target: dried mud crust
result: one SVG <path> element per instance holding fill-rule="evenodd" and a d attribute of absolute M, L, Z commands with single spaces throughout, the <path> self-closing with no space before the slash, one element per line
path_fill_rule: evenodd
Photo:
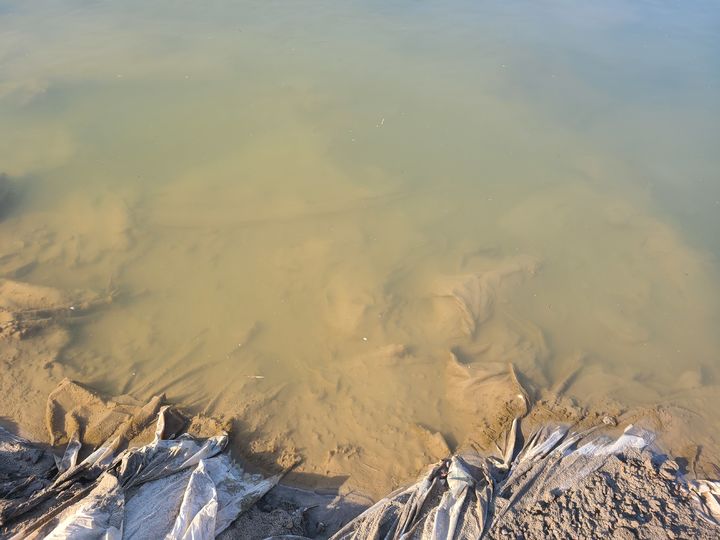
<path fill-rule="evenodd" d="M 488 539 L 530 539 L 601 538 L 634 539 L 718 538 L 718 528 L 704 521 L 693 511 L 687 488 L 675 479 L 674 471 L 667 471 L 659 461 L 648 453 L 635 451 L 621 457 L 611 456 L 599 470 L 559 494 L 548 494 L 523 511 L 511 512 L 511 519 L 502 519 L 489 531 Z"/>

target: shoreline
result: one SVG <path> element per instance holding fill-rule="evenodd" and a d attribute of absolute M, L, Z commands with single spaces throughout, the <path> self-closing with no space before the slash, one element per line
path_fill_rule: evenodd
<path fill-rule="evenodd" d="M 418 424 L 407 424 L 405 429 L 423 444 L 418 449 L 418 463 L 404 469 L 403 475 L 388 485 L 358 482 L 344 468 L 347 457 L 340 445 L 331 441 L 325 442 L 331 456 L 334 452 L 335 479 L 318 473 L 317 467 L 296 467 L 303 457 L 294 447 L 291 440 L 275 434 L 262 440 L 235 418 L 223 418 L 238 436 L 232 442 L 233 452 L 243 457 L 252 467 L 272 473 L 293 470 L 286 479 L 303 488 L 338 489 L 341 493 L 359 490 L 376 499 L 414 479 L 428 463 L 471 447 L 490 452 L 516 416 L 523 416 L 530 404 L 530 413 L 524 421 L 530 426 L 559 421 L 580 428 L 602 423 L 605 417 L 614 419 L 612 423 L 634 423 L 639 421 L 658 434 L 669 452 L 686 460 L 700 475 L 711 476 L 714 463 L 720 463 L 720 448 L 707 432 L 709 424 L 693 410 L 692 401 L 701 402 L 704 394 L 715 392 L 712 386 L 690 390 L 687 394 L 663 404 L 629 408 L 611 400 L 582 407 L 564 394 L 562 383 L 555 391 L 529 386 L 523 374 L 507 363 L 462 363 L 452 354 L 445 360 L 448 385 L 455 390 L 453 398 L 467 417 L 484 419 L 467 442 L 448 440 L 442 432 Z M 114 293 L 67 292 L 5 279 L 0 281 L 0 360 L 4 375 L 0 381 L 0 424 L 8 425 L 31 440 L 45 440 L 47 429 L 42 413 L 48 396 L 64 377 L 76 378 L 76 374 L 63 363 L 63 352 L 72 339 L 69 329 L 114 302 Z M 178 402 L 179 406 L 196 413 L 201 411 Z M 352 456 L 357 461 L 363 462 L 362 456 Z"/>
<path fill-rule="evenodd" d="M 278 535 L 317 539 L 357 539 L 386 530 L 397 517 L 391 507 L 411 504 L 415 496 L 443 507 L 438 495 L 406 495 L 436 484 L 439 477 L 446 489 L 453 490 L 451 480 L 459 474 L 453 467 L 470 467 L 464 474 L 475 474 L 489 466 L 499 486 L 496 496 L 490 489 L 490 499 L 480 497 L 475 504 L 485 505 L 492 518 L 492 527 L 484 520 L 464 510 L 461 519 L 480 530 L 484 539 L 514 538 L 521 533 L 528 538 L 560 537 L 573 531 L 581 538 L 595 537 L 598 531 L 624 538 L 673 538 L 689 534 L 699 538 L 713 538 L 720 526 L 720 516 L 715 507 L 720 496 L 720 483 L 697 479 L 686 463 L 662 452 L 651 432 L 612 417 L 587 417 L 571 429 L 534 413 L 544 407 L 541 402 L 510 425 L 499 457 L 470 450 L 446 455 L 440 462 L 426 466 L 428 477 L 385 496 L 378 503 L 361 496 L 323 490 L 309 490 L 277 482 L 278 476 L 263 481 L 271 482 L 261 498 L 253 498 L 217 537 L 223 539 L 260 540 Z M 169 434 L 168 443 L 180 432 L 209 442 L 221 435 L 227 442 L 227 424 L 208 417 L 188 414 L 165 403 L 164 396 L 156 396 L 144 404 L 127 396 L 105 398 L 83 386 L 65 378 L 47 398 L 46 419 L 51 444 L 27 443 L 53 456 L 60 475 L 72 447 L 79 467 L 98 453 L 96 449 L 113 447 L 125 453 L 146 446 Z M 7 458 L 8 449 L 16 452 L 18 445 L 0 431 L 0 473 L 6 475 L 18 458 Z M 14 505 L 12 491 L 9 499 L 0 498 L 0 529 L 14 535 L 25 521 L 6 520 L 6 511 Z M 30 537 L 62 518 L 75 507 L 70 507 L 52 519 L 30 514 Z M 426 519 L 435 520 L 433 512 L 416 514 L 419 528 Z M 245 479 L 244 463 L 236 464 Z M 585 517 L 575 522 L 577 511 Z M 230 452 L 223 442 L 223 455 Z M 56 516 L 59 510 L 44 510 Z M 568 448 L 555 454 L 554 448 Z M 470 482 L 479 482 L 485 473 Z M 255 483 L 262 477 L 252 474 Z M 511 503 L 523 494 L 521 502 Z"/>
<path fill-rule="evenodd" d="M 3 279 L 0 283 L 0 361 L 5 372 L 0 384 L 0 423 L 32 440 L 49 442 L 55 446 L 66 443 L 72 431 L 82 431 L 86 448 L 96 448 L 110 436 L 108 429 L 101 426 L 114 418 L 143 407 L 145 403 L 128 394 L 106 398 L 67 380 L 61 354 L 72 337 L 67 328 L 114 301 L 113 294 L 76 293 L 69 295 L 58 290 Z M 521 416 L 523 429 L 528 433 L 549 423 L 563 423 L 579 431 L 601 425 L 604 432 L 617 436 L 626 424 L 636 424 L 658 433 L 661 447 L 670 455 L 679 456 L 684 472 L 696 478 L 711 477 L 717 447 L 683 447 L 698 420 L 687 410 L 670 404 L 628 409 L 610 401 L 597 408 L 583 408 L 568 398 L 549 390 L 527 387 L 521 381 L 524 377 L 511 364 L 471 365 L 451 356 L 448 360 L 448 375 L 462 391 L 455 397 L 469 404 L 468 413 L 491 419 L 478 434 L 486 442 L 482 446 L 462 447 L 449 443 L 442 433 L 420 426 L 407 426 L 420 432 L 433 456 L 426 459 L 415 475 L 400 479 L 395 487 L 409 485 L 432 463 L 470 450 L 489 456 L 516 419 Z M 264 452 L 252 453 L 254 441 L 244 439 L 248 434 L 234 429 L 233 419 L 216 419 L 190 410 L 187 416 L 198 419 L 195 426 L 205 436 L 220 432 L 236 433 L 229 449 L 247 465 L 266 474 L 287 473 L 284 484 L 266 501 L 238 521 L 238 528 L 276 527 L 299 531 L 299 523 L 318 538 L 325 538 L 373 502 L 381 499 L 393 490 L 375 486 L 375 492 L 359 495 L 356 479 L 349 475 L 339 480 L 300 471 L 296 476 L 289 472 L 297 462 L 296 453 L 287 454 L 286 468 L 280 459 L 269 464 Z M 70 398 L 58 395 L 56 385 L 73 387 Z M 292 440 L 278 442 L 282 454 L 283 443 L 292 448 Z M 96 424 L 92 430 L 85 430 L 83 423 Z M 310 483 L 296 482 L 298 478 L 310 478 Z M 78 400 L 82 405 L 75 411 L 73 403 Z M 164 397 L 156 396 L 153 400 L 159 403 Z M 475 403 L 480 395 L 484 397 L 481 403 Z M 249 537 L 245 531 L 237 537 Z"/>

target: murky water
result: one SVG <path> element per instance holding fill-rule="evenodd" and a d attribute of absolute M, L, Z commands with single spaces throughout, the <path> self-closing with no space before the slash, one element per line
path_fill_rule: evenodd
<path fill-rule="evenodd" d="M 283 463 L 301 455 L 305 482 L 317 475 L 379 492 L 414 475 L 430 458 L 419 425 L 444 433 L 451 445 L 468 440 L 474 424 L 448 387 L 446 372 L 451 353 L 468 365 L 511 361 L 535 390 L 560 386 L 582 403 L 652 404 L 717 384 L 720 349 L 720 242 L 720 7 L 714 2 L 374 2 L 278 1 L 236 2 L 0 2 L 0 166 L 21 188 L 22 198 L 0 224 L 0 271 L 6 277 L 64 288 L 119 289 L 118 301 L 79 327 L 62 360 L 79 378 L 111 393 L 127 392 L 143 398 L 159 392 L 194 409 L 237 418 L 238 446 Z M 720 395 L 692 406 L 704 423 L 716 411 Z"/>

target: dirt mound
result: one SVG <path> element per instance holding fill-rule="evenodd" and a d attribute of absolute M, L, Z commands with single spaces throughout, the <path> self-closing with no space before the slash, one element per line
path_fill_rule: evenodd
<path fill-rule="evenodd" d="M 621 456 L 610 456 L 601 468 L 560 494 L 547 492 L 535 504 L 517 509 L 489 533 L 488 539 L 528 539 L 595 538 L 641 539 L 688 538 L 706 539 L 717 538 L 718 528 L 697 517 L 692 496 L 685 484 L 678 481 L 670 461 L 662 462 L 649 453 L 630 450 Z"/>

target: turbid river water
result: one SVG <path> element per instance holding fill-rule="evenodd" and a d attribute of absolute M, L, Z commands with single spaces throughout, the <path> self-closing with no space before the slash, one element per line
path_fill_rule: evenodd
<path fill-rule="evenodd" d="M 467 442 L 493 396 L 458 390 L 452 370 L 484 369 L 511 362 L 534 394 L 554 387 L 579 403 L 651 406 L 679 398 L 710 437 L 718 428 L 720 341 L 720 7 L 716 2 L 640 1 L 309 1 L 168 2 L 144 0 L 117 2 L 68 1 L 0 2 L 0 166 L 19 194 L 0 222 L 1 277 L 64 289 L 117 290 L 115 302 L 75 327 L 59 361 L 73 377 L 111 394 L 129 393 L 143 400 L 160 392 L 191 409 L 236 419 L 237 447 L 270 463 L 301 459 L 297 481 L 353 486 L 375 494 L 414 477 L 434 455 L 427 432 L 441 432 L 451 447 Z"/>

